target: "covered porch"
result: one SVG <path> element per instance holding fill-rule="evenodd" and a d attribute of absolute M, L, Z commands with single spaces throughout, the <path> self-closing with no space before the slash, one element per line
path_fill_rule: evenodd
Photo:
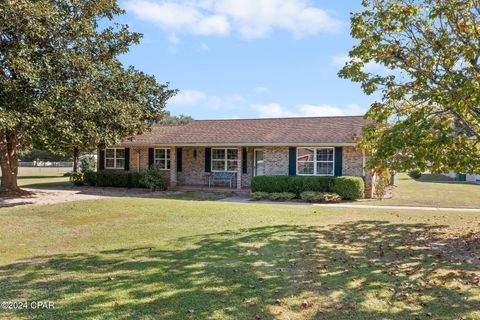
<path fill-rule="evenodd" d="M 254 149 L 242 146 L 228 147 L 189 146 L 170 148 L 170 155 L 171 163 L 169 173 L 169 185 L 171 189 L 194 191 L 231 192 L 249 192 L 251 179 L 255 171 L 253 158 L 254 154 Z"/>
<path fill-rule="evenodd" d="M 152 166 L 159 167 L 170 189 L 175 190 L 226 192 L 224 191 L 249 192 L 251 180 L 254 175 L 263 175 L 265 171 L 263 158 L 264 147 L 242 146 L 214 146 L 197 146 L 187 145 L 177 146 L 151 145 L 149 146 L 131 146 L 129 154 L 131 171 L 139 171 Z"/>

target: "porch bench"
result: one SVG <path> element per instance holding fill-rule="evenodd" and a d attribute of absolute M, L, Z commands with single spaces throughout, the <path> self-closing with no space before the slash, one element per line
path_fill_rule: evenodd
<path fill-rule="evenodd" d="M 236 173 L 234 172 L 212 172 L 208 177 L 208 187 L 215 187 L 215 183 L 221 183 L 221 182 L 230 184 L 229 185 L 230 189 L 232 189 L 236 182 Z"/>

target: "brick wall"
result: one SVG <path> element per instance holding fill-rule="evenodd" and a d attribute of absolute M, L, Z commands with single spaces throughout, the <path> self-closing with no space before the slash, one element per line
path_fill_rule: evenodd
<path fill-rule="evenodd" d="M 183 147 L 183 153 L 182 172 L 178 172 L 178 177 L 177 177 L 179 185 L 202 185 L 206 184 L 206 176 L 209 175 L 205 173 L 205 147 Z M 253 148 L 248 148 L 247 153 L 247 174 L 242 174 L 242 187 L 250 187 L 251 177 L 253 173 Z M 196 158 L 194 155 L 196 149 Z"/>
<path fill-rule="evenodd" d="M 132 171 L 136 172 L 140 170 L 146 169 L 148 166 L 148 148 L 146 147 L 133 147 L 135 148 L 130 148 L 130 171 Z M 139 159 L 140 157 L 140 161 L 139 163 Z"/>
<path fill-rule="evenodd" d="M 178 172 L 177 175 L 178 185 L 201 185 L 205 184 L 205 176 L 206 178 L 205 169 L 205 147 L 184 147 L 182 151 L 182 172 Z M 193 156 L 196 150 L 196 157 Z"/>
<path fill-rule="evenodd" d="M 135 172 L 137 172 L 148 168 L 149 163 L 148 162 L 148 147 L 133 147 L 131 148 L 130 149 L 130 171 Z M 162 174 L 163 178 L 167 181 L 167 185 L 169 185 L 170 181 L 170 170 L 162 170 Z"/>
<path fill-rule="evenodd" d="M 205 147 L 182 147 L 183 151 L 182 172 L 177 172 L 177 177 L 178 185 L 203 185 L 206 183 L 205 162 Z M 264 147 L 259 149 L 263 150 L 264 154 L 264 171 L 265 175 L 289 175 L 289 147 Z M 343 147 L 343 175 L 350 176 L 363 176 L 363 158 L 362 151 L 354 147 Z M 130 150 L 130 171 L 142 170 L 148 167 L 148 147 L 132 147 Z M 253 176 L 254 164 L 254 148 L 250 146 L 247 150 L 247 174 L 242 174 L 242 187 L 249 187 Z M 365 179 L 366 193 L 366 197 L 371 197 L 373 192 L 373 176 L 367 173 Z M 170 180 L 170 170 L 166 170 L 162 172 L 168 184 Z M 196 158 L 194 155 L 196 150 Z"/>
<path fill-rule="evenodd" d="M 285 175 L 289 174 L 289 147 L 263 147 L 264 155 L 264 172 L 266 176 Z"/>
<path fill-rule="evenodd" d="M 357 148 L 353 147 L 343 147 L 343 175 L 348 176 L 363 176 L 363 154 L 361 150 Z"/>

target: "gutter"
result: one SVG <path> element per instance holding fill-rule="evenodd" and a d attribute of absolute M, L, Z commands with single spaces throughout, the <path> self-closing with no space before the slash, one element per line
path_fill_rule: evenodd
<path fill-rule="evenodd" d="M 155 143 L 122 143 L 110 146 L 113 147 L 235 147 L 239 146 L 246 147 L 278 147 L 282 146 L 287 147 L 355 147 L 357 143 L 244 143 L 238 142 L 240 143 L 181 143 L 175 144 L 169 143 L 165 144 Z"/>

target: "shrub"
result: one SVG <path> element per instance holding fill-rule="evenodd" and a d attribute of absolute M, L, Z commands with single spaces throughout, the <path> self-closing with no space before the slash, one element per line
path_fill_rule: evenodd
<path fill-rule="evenodd" d="M 96 168 L 96 160 L 95 156 L 90 155 L 86 155 L 86 156 L 81 157 L 80 162 L 80 171 L 83 172 L 90 171 L 88 170 L 94 171 Z"/>
<path fill-rule="evenodd" d="M 129 183 L 129 174 L 128 172 L 106 171 L 101 171 L 96 173 L 97 182 L 97 186 L 102 187 L 128 187 Z"/>
<path fill-rule="evenodd" d="M 152 190 L 166 190 L 166 184 L 161 171 L 158 167 L 151 167 L 151 168 L 141 171 L 139 177 L 139 185 L 143 186 Z"/>
<path fill-rule="evenodd" d="M 345 177 L 336 177 L 335 182 L 331 191 L 337 194 L 344 199 L 353 200 L 363 198 L 365 189 L 364 182 L 362 178 L 358 177 L 349 177 L 343 176 Z"/>
<path fill-rule="evenodd" d="M 70 175 L 70 179 L 69 177 L 70 182 L 77 186 L 82 186 L 84 184 L 83 179 L 83 174 L 79 172 L 72 172 Z"/>
<path fill-rule="evenodd" d="M 300 194 L 300 198 L 305 201 L 308 202 L 316 203 L 323 202 L 324 198 L 324 193 L 320 192 L 312 191 L 305 191 Z"/>
<path fill-rule="evenodd" d="M 409 170 L 408 174 L 411 178 L 416 180 L 420 178 L 422 176 L 422 172 L 418 169 L 415 169 L 410 171 Z"/>
<path fill-rule="evenodd" d="M 311 191 L 326 193 L 335 193 L 345 199 L 358 199 L 364 197 L 364 183 L 362 178 L 358 177 L 316 177 L 294 176 L 258 176 L 253 178 L 251 184 L 252 192 L 258 192 L 279 193 L 286 192 L 293 193 L 299 197 L 302 192 Z"/>
<path fill-rule="evenodd" d="M 254 192 L 249 196 L 254 200 L 263 200 L 268 199 L 269 193 L 265 192 Z"/>
<path fill-rule="evenodd" d="M 253 192 L 259 192 L 278 193 L 287 192 L 296 194 L 298 196 L 304 191 L 311 191 L 326 192 L 331 191 L 335 178 L 336 177 L 315 177 L 293 176 L 257 176 L 252 179 L 251 186 Z"/>
<path fill-rule="evenodd" d="M 83 183 L 89 186 L 96 186 L 97 184 L 97 174 L 96 172 L 91 170 L 88 170 L 83 173 Z"/>
<path fill-rule="evenodd" d="M 73 171 L 68 171 L 69 172 L 65 172 L 63 175 L 63 177 L 70 177 L 73 173 Z"/>
<path fill-rule="evenodd" d="M 141 172 L 131 172 L 130 175 L 129 183 L 129 187 L 134 188 L 146 188 L 146 186 L 145 186 L 140 183 Z"/>
<path fill-rule="evenodd" d="M 340 202 L 342 199 L 338 194 L 334 193 L 326 193 L 310 191 L 306 191 L 301 193 L 301 199 L 307 202 L 317 203 L 326 202 Z"/>
<path fill-rule="evenodd" d="M 333 203 L 337 203 L 341 201 L 342 199 L 338 194 L 334 193 L 325 193 L 323 196 L 323 200 L 324 202 Z"/>
<path fill-rule="evenodd" d="M 268 199 L 272 201 L 290 201 L 296 197 L 296 194 L 287 192 L 282 192 L 280 193 L 272 193 L 268 194 Z"/>

